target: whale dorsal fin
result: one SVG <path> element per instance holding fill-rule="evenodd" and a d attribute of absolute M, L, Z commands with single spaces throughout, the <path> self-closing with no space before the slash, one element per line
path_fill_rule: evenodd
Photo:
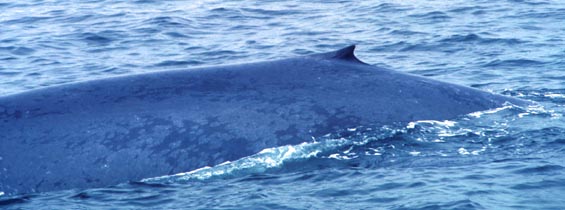
<path fill-rule="evenodd" d="M 320 58 L 321 57 L 328 59 L 335 59 L 354 62 L 365 64 L 365 63 L 361 61 L 354 55 L 355 45 L 351 45 L 336 51 L 325 53 L 320 54 Z"/>
<path fill-rule="evenodd" d="M 355 45 L 352 45 L 348 46 L 339 50 L 335 51 L 335 56 L 334 54 L 333 58 L 347 60 L 356 59 L 355 54 L 354 56 L 354 51 L 356 46 Z"/>

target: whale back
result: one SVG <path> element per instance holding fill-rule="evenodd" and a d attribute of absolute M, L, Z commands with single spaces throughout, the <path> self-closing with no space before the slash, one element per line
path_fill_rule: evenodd
<path fill-rule="evenodd" d="M 419 120 L 438 120 L 451 119 L 464 114 L 498 107 L 508 102 L 520 105 L 523 101 L 474 89 L 368 65 L 355 58 L 352 46 L 339 51 L 281 60 L 132 75 L 69 84 L 0 97 L 0 170 L 0 190 L 9 194 L 107 186 L 134 180 L 182 172 L 230 161 L 256 153 L 265 148 L 299 143 L 341 129 L 366 125 L 381 125 Z"/>

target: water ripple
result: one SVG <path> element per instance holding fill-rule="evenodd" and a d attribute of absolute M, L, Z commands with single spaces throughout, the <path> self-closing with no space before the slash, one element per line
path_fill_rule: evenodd
<path fill-rule="evenodd" d="M 558 165 L 553 165 L 549 164 L 551 165 L 546 165 L 540 166 L 530 167 L 514 171 L 514 173 L 521 174 L 526 174 L 526 175 L 530 174 L 534 174 L 553 173 L 557 173 L 564 170 L 565 168 L 565 167 Z"/>
<path fill-rule="evenodd" d="M 443 42 L 451 44 L 458 44 L 468 42 L 472 42 L 472 43 L 489 45 L 496 44 L 516 45 L 521 44 L 526 42 L 518 39 L 512 38 L 504 39 L 506 38 L 485 38 L 480 36 L 476 34 L 468 34 L 466 35 L 453 35 L 447 38 L 446 38 L 439 40 L 439 42 Z"/>
<path fill-rule="evenodd" d="M 498 59 L 490 62 L 489 62 L 483 66 L 486 67 L 517 67 L 540 66 L 544 64 L 544 62 L 534 60 L 526 59 L 518 59 L 498 60 Z"/>

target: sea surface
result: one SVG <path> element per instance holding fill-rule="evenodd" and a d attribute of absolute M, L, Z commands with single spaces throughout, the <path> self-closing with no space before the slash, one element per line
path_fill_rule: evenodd
<path fill-rule="evenodd" d="M 0 209 L 346 209 L 565 209 L 565 52 L 565 1 L 537 0 L 486 1 L 442 0 L 418 1 L 414 0 L 364 1 L 342 0 L 236 1 L 226 0 L 162 1 L 79 0 L 0 0 L 0 95 L 7 95 L 43 87 L 128 74 L 277 59 L 336 50 L 351 44 L 357 44 L 357 56 L 366 63 L 533 101 L 537 104 L 530 107 L 509 106 L 470 114 L 446 121 L 422 121 L 378 127 L 344 128 L 314 142 L 306 139 L 302 144 L 270 148 L 252 156 L 178 175 L 152 178 L 105 188 L 74 190 L 0 197 Z"/>

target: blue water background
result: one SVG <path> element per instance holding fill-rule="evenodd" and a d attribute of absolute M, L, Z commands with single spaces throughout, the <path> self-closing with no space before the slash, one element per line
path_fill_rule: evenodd
<path fill-rule="evenodd" d="M 67 191 L 0 197 L 0 208 L 17 209 L 133 209 L 144 208 L 167 209 L 422 209 L 565 209 L 565 67 L 565 1 L 506 1 L 347 1 L 264 1 L 252 2 L 210 0 L 196 1 L 77 1 L 71 0 L 25 1 L 0 1 L 0 96 L 58 84 L 129 74 L 275 59 L 336 50 L 350 44 L 358 44 L 356 53 L 361 60 L 371 64 L 538 102 L 537 106 L 526 108 L 508 106 L 500 109 L 471 114 L 449 121 L 425 121 L 381 127 L 344 128 L 314 142 L 268 149 L 258 154 L 222 165 L 174 176 L 162 177 L 105 188 Z"/>

